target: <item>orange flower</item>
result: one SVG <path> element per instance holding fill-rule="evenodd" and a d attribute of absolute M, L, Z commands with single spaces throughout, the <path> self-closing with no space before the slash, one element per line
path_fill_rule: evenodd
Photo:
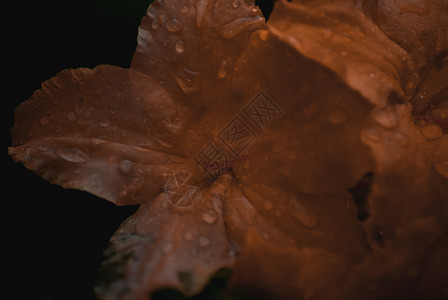
<path fill-rule="evenodd" d="M 448 165 L 447 102 L 448 7 L 445 1 L 278 1 L 267 24 L 254 3 L 240 0 L 205 1 L 182 1 L 164 0 L 151 3 L 139 29 L 137 49 L 129 69 L 103 65 L 92 69 L 65 70 L 43 84 L 41 89 L 17 108 L 10 156 L 46 179 L 63 187 L 84 190 L 120 205 L 140 204 L 138 211 L 124 222 L 113 236 L 102 269 L 104 277 L 96 291 L 103 299 L 143 299 L 160 288 L 175 288 L 188 297 L 199 293 L 219 269 L 234 269 L 228 289 L 238 295 L 254 296 L 259 292 L 272 298 L 338 299 L 396 297 L 404 294 L 421 298 L 445 296 L 448 277 L 442 262 L 447 262 Z"/>

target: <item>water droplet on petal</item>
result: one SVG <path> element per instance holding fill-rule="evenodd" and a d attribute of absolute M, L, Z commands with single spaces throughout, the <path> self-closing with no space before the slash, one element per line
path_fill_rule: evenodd
<path fill-rule="evenodd" d="M 216 222 L 217 218 L 216 212 L 211 209 L 208 209 L 202 213 L 201 218 L 203 221 L 209 224 L 214 224 Z"/>
<path fill-rule="evenodd" d="M 132 168 L 134 163 L 128 160 L 122 160 L 118 162 L 118 166 L 120 171 L 125 175 L 129 174 Z"/>
<path fill-rule="evenodd" d="M 269 233 L 264 232 L 263 234 L 262 232 L 262 238 L 266 240 L 270 239 L 270 237 Z"/>
<path fill-rule="evenodd" d="M 76 113 L 72 111 L 68 113 L 67 116 L 68 120 L 73 122 L 74 121 L 77 119 Z"/>
<path fill-rule="evenodd" d="M 184 235 L 184 239 L 187 241 L 191 241 L 193 238 L 193 234 L 189 232 L 186 232 Z"/>
<path fill-rule="evenodd" d="M 333 30 L 330 28 L 326 27 L 322 27 L 321 30 L 323 36 L 328 39 L 332 37 L 333 35 Z"/>
<path fill-rule="evenodd" d="M 267 210 L 271 210 L 274 206 L 272 201 L 268 199 L 264 199 L 263 202 L 263 207 Z"/>
<path fill-rule="evenodd" d="M 409 146 L 410 142 L 408 137 L 400 133 L 397 133 L 395 136 L 396 141 L 403 147 L 405 148 Z"/>
<path fill-rule="evenodd" d="M 435 46 L 437 52 L 438 51 L 442 50 L 445 44 L 445 40 L 443 30 L 439 27 L 438 27 L 435 32 L 436 40 Z"/>
<path fill-rule="evenodd" d="M 185 44 L 182 40 L 178 40 L 175 44 L 175 49 L 177 53 L 183 53 L 185 49 Z"/>
<path fill-rule="evenodd" d="M 265 42 L 269 39 L 269 31 L 267 30 L 259 30 L 259 35 L 261 40 Z"/>
<path fill-rule="evenodd" d="M 151 25 L 154 30 L 159 29 L 157 28 L 161 25 L 160 24 L 158 19 L 154 19 Z"/>
<path fill-rule="evenodd" d="M 100 123 L 100 126 L 103 127 L 107 127 L 111 125 L 111 120 L 106 118 L 107 119 L 103 119 Z"/>
<path fill-rule="evenodd" d="M 381 134 L 376 128 L 372 127 L 367 127 L 362 130 L 362 136 L 368 141 L 372 142 L 377 143 L 381 141 Z"/>
<path fill-rule="evenodd" d="M 82 163 L 86 162 L 90 160 L 89 156 L 80 150 L 75 148 L 71 148 L 69 149 L 65 148 L 61 148 L 56 150 L 56 155 L 57 155 L 61 158 L 69 162 L 76 163 Z"/>
<path fill-rule="evenodd" d="M 165 28 L 170 32 L 176 32 L 180 31 L 183 27 L 182 23 L 180 22 L 176 19 L 171 19 L 165 23 Z"/>
<path fill-rule="evenodd" d="M 337 125 L 341 125 L 347 122 L 348 118 L 347 114 L 344 109 L 340 108 L 336 108 L 332 110 L 329 115 L 329 120 L 332 124 Z"/>
<path fill-rule="evenodd" d="M 187 6 L 183 6 L 180 10 L 181 13 L 184 14 L 188 13 L 189 9 Z"/>
<path fill-rule="evenodd" d="M 281 138 L 273 143 L 272 148 L 274 153 L 279 153 L 286 149 L 289 143 L 288 139 L 286 138 Z"/>
<path fill-rule="evenodd" d="M 442 176 L 443 176 L 448 179 L 448 157 L 447 159 L 438 161 L 435 162 L 435 167 L 437 172 Z"/>
<path fill-rule="evenodd" d="M 232 7 L 234 8 L 238 8 L 239 6 L 239 0 L 234 0 L 232 3 Z"/>
<path fill-rule="evenodd" d="M 168 253 L 172 252 L 173 248 L 173 247 L 170 243 L 168 244 L 167 244 L 162 247 L 162 251 L 164 254 L 168 254 Z"/>
<path fill-rule="evenodd" d="M 301 205 L 294 199 L 293 198 L 290 202 L 288 211 L 292 217 L 300 222 L 307 227 L 312 228 L 316 226 L 317 224 L 317 218 L 307 209 Z"/>
<path fill-rule="evenodd" d="M 84 100 L 83 96 L 78 96 L 75 101 L 75 112 L 79 114 L 80 112 L 81 114 L 84 104 Z"/>
<path fill-rule="evenodd" d="M 390 107 L 383 108 L 385 109 L 376 108 L 372 111 L 371 116 L 374 120 L 384 127 L 390 129 L 395 127 L 398 125 L 399 121 L 398 117 L 394 110 Z"/>
<path fill-rule="evenodd" d="M 227 62 L 228 61 L 224 60 L 219 64 L 218 69 L 218 77 L 221 78 L 225 78 L 227 74 L 227 69 L 228 67 Z"/>
<path fill-rule="evenodd" d="M 439 138 L 440 137 L 443 135 L 443 131 L 441 127 L 439 125 L 435 124 L 427 124 L 420 129 L 423 134 L 426 138 L 430 140 Z"/>
<path fill-rule="evenodd" d="M 211 242 L 209 238 L 205 236 L 200 236 L 199 239 L 199 244 L 201 247 L 205 247 L 211 244 Z"/>

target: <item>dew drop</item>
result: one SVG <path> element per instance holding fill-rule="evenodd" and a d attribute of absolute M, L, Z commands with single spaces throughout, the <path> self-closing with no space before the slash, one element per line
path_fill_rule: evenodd
<path fill-rule="evenodd" d="M 220 78 L 224 78 L 228 75 L 227 74 L 228 65 L 226 60 L 224 60 L 219 64 L 218 69 L 218 77 Z"/>
<path fill-rule="evenodd" d="M 317 220 L 315 216 L 307 209 L 301 205 L 296 202 L 293 198 L 290 202 L 288 211 L 292 217 L 300 222 L 305 226 L 311 228 L 315 227 L 317 224 Z"/>
<path fill-rule="evenodd" d="M 109 105 L 106 106 L 108 112 L 112 114 L 116 114 L 117 112 L 117 108 L 113 106 Z"/>
<path fill-rule="evenodd" d="M 362 136 L 368 141 L 372 142 L 377 143 L 381 141 L 381 133 L 375 128 L 371 127 L 367 127 L 362 130 Z"/>
<path fill-rule="evenodd" d="M 175 49 L 177 53 L 183 53 L 185 49 L 185 44 L 182 40 L 178 40 L 175 44 Z"/>
<path fill-rule="evenodd" d="M 442 50 L 445 44 L 444 34 L 441 28 L 438 27 L 435 32 L 436 40 L 435 46 L 436 50 L 437 51 L 438 51 Z"/>
<path fill-rule="evenodd" d="M 269 31 L 267 30 L 260 30 L 259 33 L 260 39 L 265 42 L 269 39 Z"/>
<path fill-rule="evenodd" d="M 100 123 L 100 126 L 106 128 L 104 127 L 109 127 L 111 124 L 111 120 L 106 118 L 107 119 L 103 119 Z"/>
<path fill-rule="evenodd" d="M 250 164 L 249 160 L 245 160 L 244 165 L 243 164 L 244 169 L 249 169 L 250 168 Z"/>
<path fill-rule="evenodd" d="M 445 149 L 445 157 L 442 156 L 443 151 L 436 151 L 435 154 L 434 165 L 437 172 L 438 173 L 442 176 L 448 179 L 448 154 Z"/>
<path fill-rule="evenodd" d="M 272 201 L 268 199 L 264 199 L 263 202 L 263 207 L 267 210 L 272 210 L 274 206 Z"/>
<path fill-rule="evenodd" d="M 202 220 L 208 224 L 214 224 L 216 222 L 217 218 L 217 216 L 215 212 L 211 209 L 208 209 L 202 213 L 201 218 Z"/>
<path fill-rule="evenodd" d="M 328 39 L 332 37 L 333 35 L 333 31 L 332 29 L 327 27 L 323 27 L 321 30 L 323 36 Z"/>
<path fill-rule="evenodd" d="M 168 254 L 168 253 L 172 252 L 173 248 L 172 244 L 168 243 L 170 244 L 167 244 L 162 247 L 162 251 L 164 254 Z"/>
<path fill-rule="evenodd" d="M 187 6 L 183 6 L 180 10 L 181 13 L 184 14 L 188 13 L 189 9 Z"/>
<path fill-rule="evenodd" d="M 160 25 L 160 24 L 158 19 L 154 19 L 151 25 L 153 29 L 154 30 L 158 29 Z"/>
<path fill-rule="evenodd" d="M 290 151 L 288 155 L 288 158 L 292 160 L 295 160 L 296 159 L 296 155 L 295 151 Z"/>
<path fill-rule="evenodd" d="M 348 118 L 347 113 L 341 108 L 336 108 L 332 110 L 329 115 L 329 120 L 332 124 L 337 125 L 341 125 L 347 122 Z"/>
<path fill-rule="evenodd" d="M 371 115 L 372 119 L 373 119 L 377 122 L 384 127 L 389 129 L 394 128 L 398 125 L 399 121 L 399 119 L 393 108 L 389 107 L 388 107 L 384 109 L 377 108 L 372 111 Z"/>
<path fill-rule="evenodd" d="M 443 131 L 441 127 L 439 125 L 435 124 L 427 124 L 420 129 L 423 134 L 427 139 L 431 140 L 436 139 L 442 136 L 443 135 Z"/>
<path fill-rule="evenodd" d="M 170 32 L 176 32 L 180 31 L 183 27 L 182 23 L 180 22 L 176 19 L 171 19 L 165 23 L 165 28 Z"/>
<path fill-rule="evenodd" d="M 189 232 L 186 232 L 184 235 L 184 239 L 187 241 L 191 241 L 193 238 L 193 234 Z"/>
<path fill-rule="evenodd" d="M 76 163 L 84 163 L 90 160 L 89 156 L 80 150 L 78 149 L 73 148 L 69 149 L 65 148 L 60 148 L 56 150 L 56 155 L 57 155 L 61 158 L 69 162 Z"/>
<path fill-rule="evenodd" d="M 210 245 L 211 243 L 210 239 L 208 237 L 204 236 L 200 236 L 199 239 L 199 244 L 201 247 L 205 247 Z"/>
<path fill-rule="evenodd" d="M 232 3 L 232 7 L 234 8 L 238 8 L 239 6 L 239 0 L 234 0 Z"/>
<path fill-rule="evenodd" d="M 285 150 L 287 147 L 289 143 L 288 139 L 286 138 L 282 138 L 273 143 L 272 148 L 273 152 L 275 153 L 279 153 Z"/>
<path fill-rule="evenodd" d="M 84 104 L 84 100 L 83 96 L 78 96 L 75 101 L 75 112 L 79 114 L 80 113 L 82 112 Z"/>
<path fill-rule="evenodd" d="M 121 173 L 125 175 L 129 174 L 132 169 L 134 163 L 128 160 L 122 160 L 118 162 L 118 166 Z"/>
<path fill-rule="evenodd" d="M 45 114 L 45 115 L 41 117 L 39 121 L 42 126 L 47 125 L 51 123 L 53 119 L 53 116 L 50 114 Z"/>
<path fill-rule="evenodd" d="M 396 141 L 403 147 L 405 148 L 409 146 L 410 142 L 408 137 L 400 133 L 397 133 L 395 136 Z"/>
<path fill-rule="evenodd" d="M 74 121 L 77 119 L 76 113 L 72 111 L 68 113 L 67 116 L 68 120 L 73 122 Z"/>

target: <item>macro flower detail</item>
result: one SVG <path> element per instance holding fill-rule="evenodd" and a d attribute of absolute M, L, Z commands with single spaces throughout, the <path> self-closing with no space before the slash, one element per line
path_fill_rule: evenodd
<path fill-rule="evenodd" d="M 126 220 L 112 237 L 100 270 L 101 277 L 95 293 L 102 299 L 146 299 L 161 289 L 175 289 L 189 297 L 200 293 L 220 269 L 234 270 L 226 288 L 233 297 L 254 297 L 320 299 L 395 299 L 400 295 L 440 298 L 447 297 L 448 274 L 442 266 L 447 264 L 448 164 L 448 4 L 444 1 L 277 1 L 268 22 L 253 2 L 240 0 L 157 0 L 150 5 L 139 27 L 137 48 L 129 69 L 105 65 L 90 69 L 63 70 L 17 108 L 9 152 L 12 158 L 51 182 L 69 188 L 84 190 L 119 205 L 140 204 L 137 212 Z"/>

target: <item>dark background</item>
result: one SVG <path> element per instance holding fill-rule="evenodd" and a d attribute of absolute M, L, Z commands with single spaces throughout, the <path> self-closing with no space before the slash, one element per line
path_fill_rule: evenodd
<path fill-rule="evenodd" d="M 12 161 L 7 154 L 7 147 L 11 145 L 10 132 L 13 122 L 13 113 L 18 104 L 28 99 L 40 84 L 65 68 L 94 67 L 100 64 L 107 64 L 129 67 L 136 45 L 137 28 L 151 0 L 101 0 L 55 1 L 42 0 L 38 1 L 18 1 L 4 5 L 2 24 L 3 71 L 2 88 L 7 91 L 3 95 L 3 136 L 2 159 L 3 175 L 2 186 L 4 190 L 1 209 L 3 228 L 2 248 L 4 288 L 2 292 L 9 299 L 95 299 L 92 291 L 103 252 L 110 237 L 124 219 L 135 211 L 136 207 L 117 207 L 110 203 L 84 192 L 69 190 L 50 184 L 19 164 Z M 272 7 L 272 1 L 257 1 L 266 15 Z"/>

